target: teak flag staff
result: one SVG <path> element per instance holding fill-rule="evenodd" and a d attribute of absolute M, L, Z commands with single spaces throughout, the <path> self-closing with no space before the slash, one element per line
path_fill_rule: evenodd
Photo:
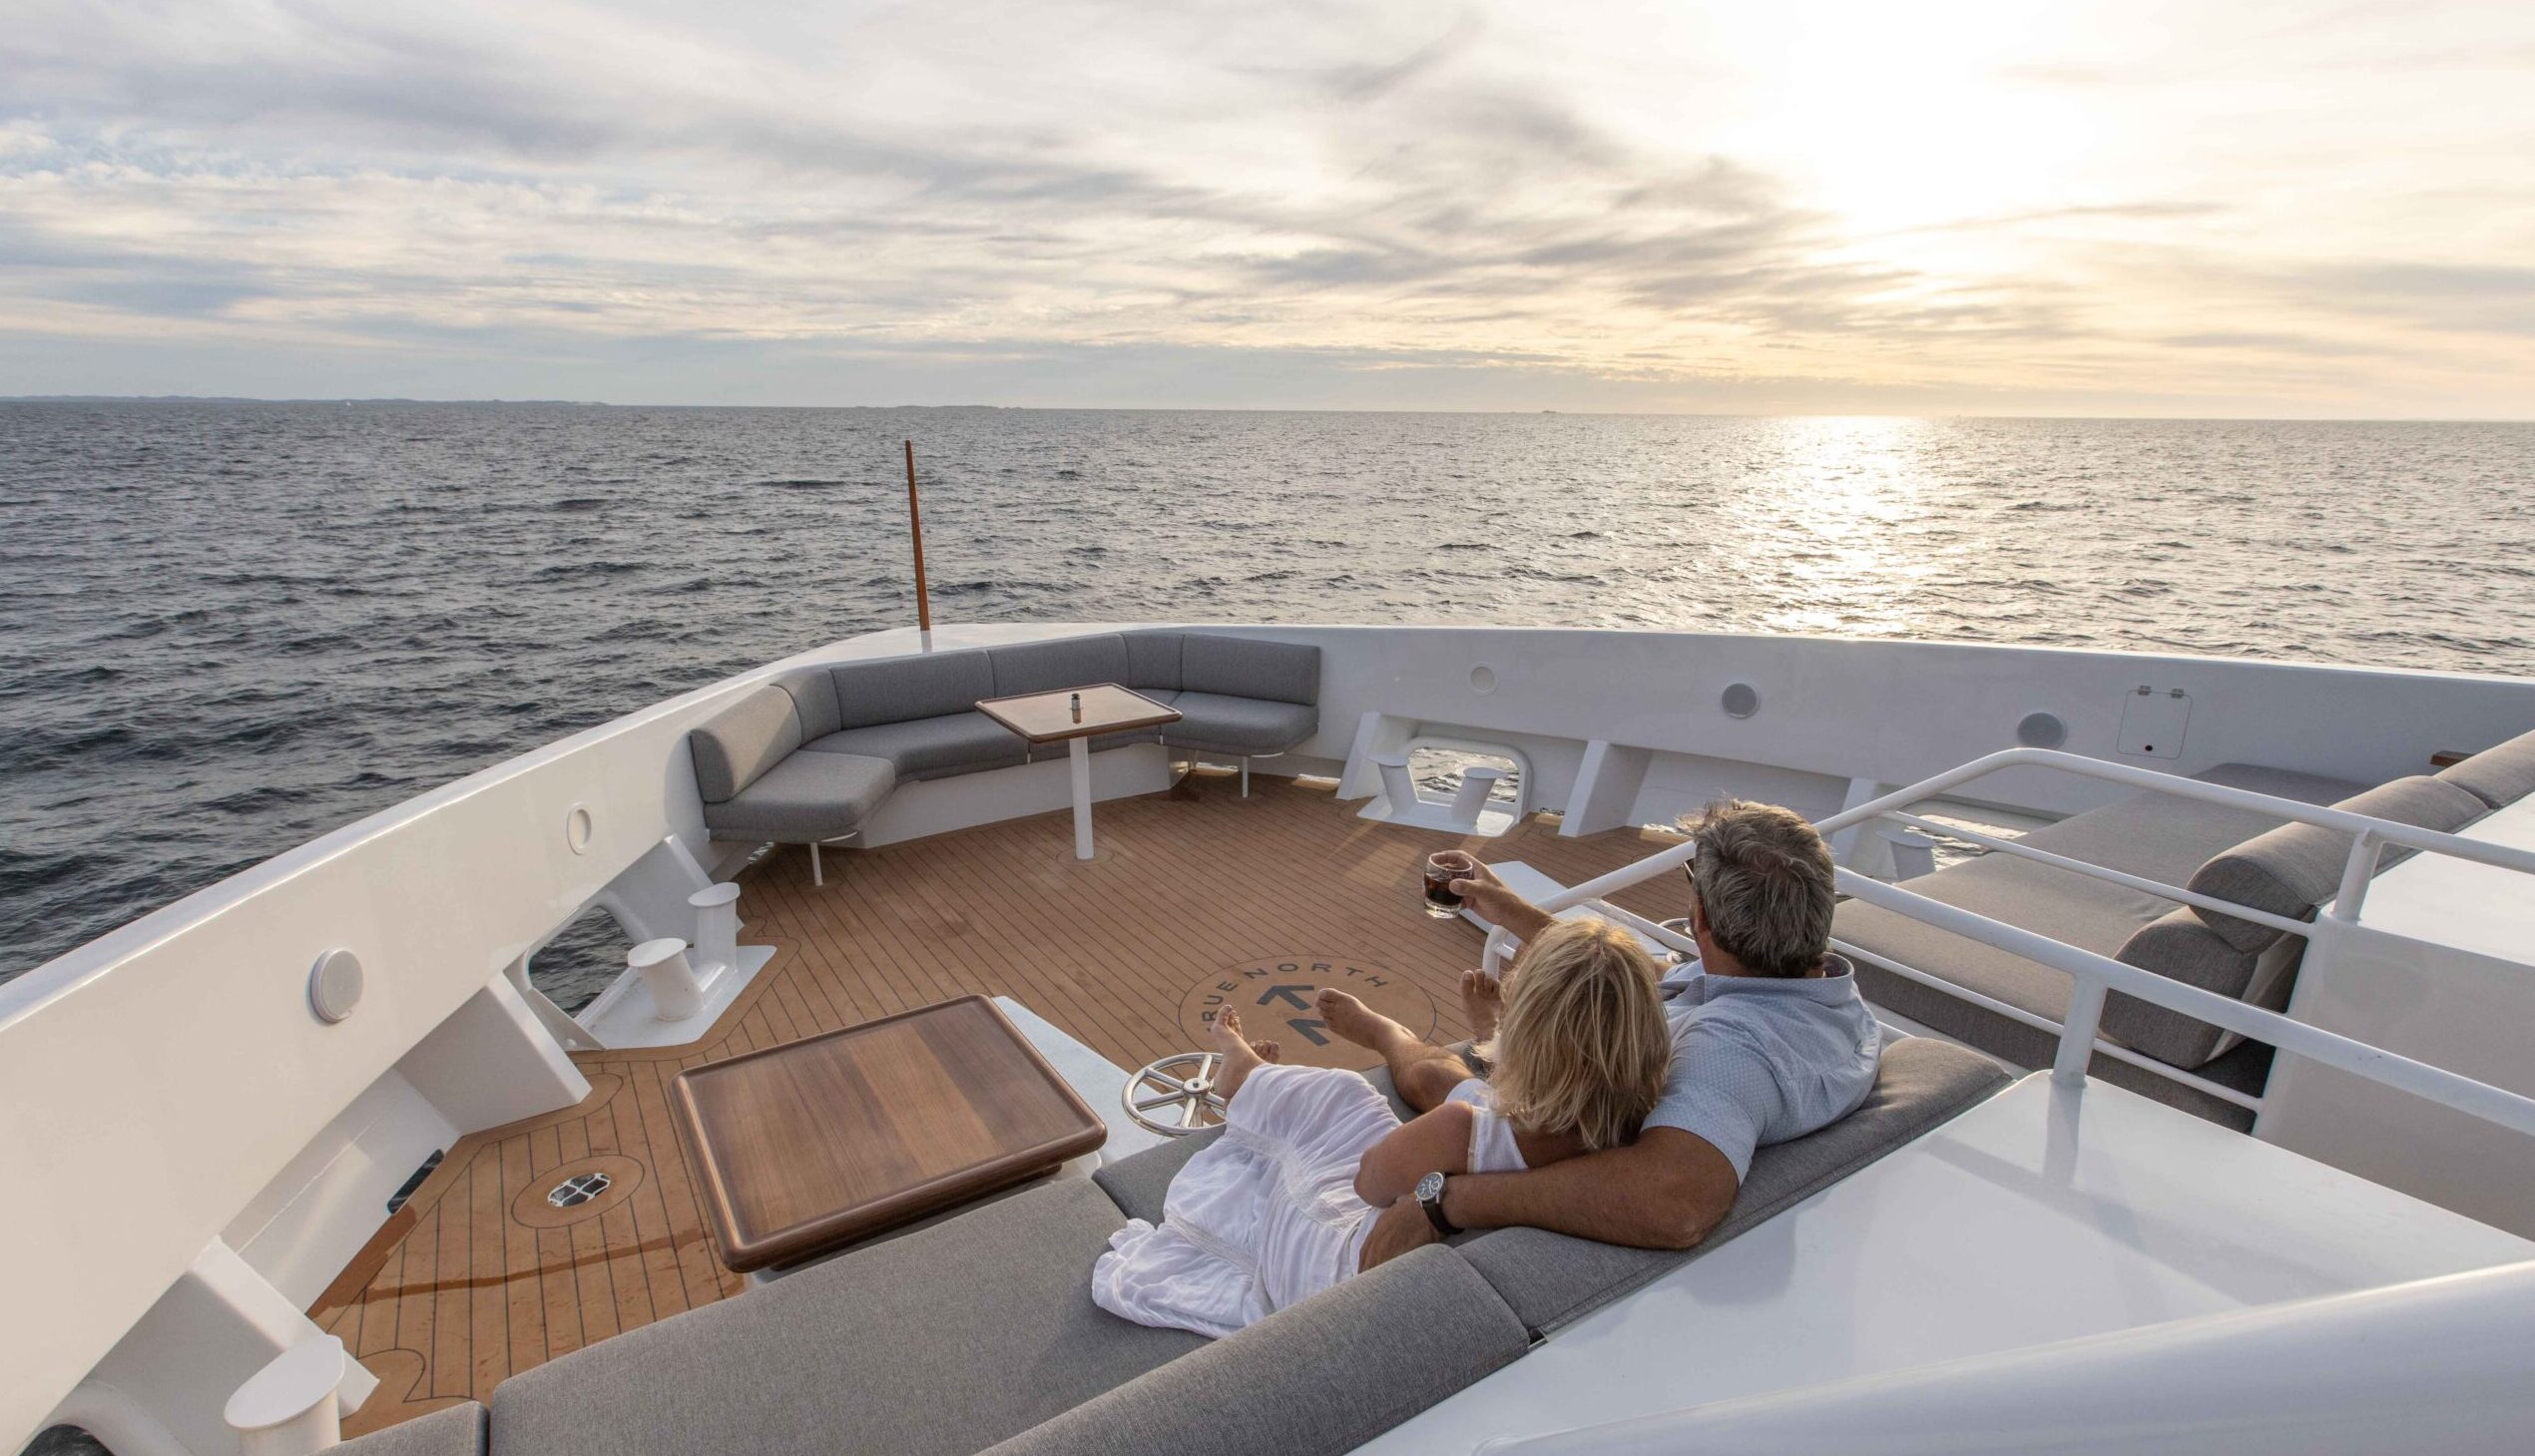
<path fill-rule="evenodd" d="M 906 477 L 919 631 L 925 633 L 930 631 L 929 606 L 922 539 L 916 470 L 911 438 L 904 441 Z"/>

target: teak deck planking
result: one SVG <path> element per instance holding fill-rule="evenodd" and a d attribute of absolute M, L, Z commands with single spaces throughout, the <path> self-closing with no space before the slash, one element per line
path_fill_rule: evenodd
<path fill-rule="evenodd" d="M 742 1291 L 711 1246 L 696 1180 L 671 1125 L 667 1086 L 682 1069 L 972 993 L 1011 996 L 1120 1066 L 1130 1069 L 1197 1044 L 1180 1011 L 1193 986 L 1230 966 L 1303 958 L 1349 959 L 1402 975 L 1433 1001 L 1439 1038 L 1465 1036 L 1454 983 L 1481 949 L 1475 927 L 1420 914 L 1422 856 L 1457 842 L 1437 833 L 1362 820 L 1324 784 L 1258 776 L 1246 800 L 1229 777 L 1201 772 L 1168 792 L 1105 802 L 1100 857 L 1074 860 L 1065 811 L 832 857 L 826 886 L 812 886 L 804 853 L 778 849 L 743 874 L 743 941 L 775 946 L 777 955 L 715 1026 L 687 1047 L 574 1054 L 593 1091 L 580 1105 L 464 1138 L 309 1310 L 380 1378 L 379 1390 L 343 1426 L 357 1436 L 466 1398 L 487 1400 L 501 1379 L 609 1336 Z M 1566 839 L 1542 816 L 1498 838 L 1456 841 L 1487 860 L 1519 859 L 1571 885 L 1645 854 L 1664 840 L 1634 829 Z M 559 1180 L 598 1166 L 613 1186 L 579 1210 L 553 1211 L 543 1197 Z M 1616 897 L 1625 907 L 1658 917 L 1682 912 L 1678 880 L 1657 880 Z"/>

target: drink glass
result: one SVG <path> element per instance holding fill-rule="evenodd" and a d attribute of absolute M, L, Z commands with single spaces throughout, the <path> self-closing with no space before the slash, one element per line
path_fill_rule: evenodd
<path fill-rule="evenodd" d="M 1460 913 L 1464 900 L 1449 887 L 1453 880 L 1470 877 L 1476 867 L 1473 857 L 1461 851 L 1444 851 L 1429 855 L 1424 864 L 1423 877 L 1424 896 L 1423 909 L 1428 916 L 1441 919 L 1452 918 Z"/>

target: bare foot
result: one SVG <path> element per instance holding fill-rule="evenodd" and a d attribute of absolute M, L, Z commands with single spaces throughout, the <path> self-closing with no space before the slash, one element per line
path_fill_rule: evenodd
<path fill-rule="evenodd" d="M 1346 1041 L 1378 1051 L 1399 1038 L 1415 1039 L 1403 1025 L 1372 1010 L 1354 996 L 1338 990 L 1325 988 L 1315 992 L 1314 1007 L 1329 1031 Z"/>
<path fill-rule="evenodd" d="M 1228 1009 L 1217 1015 L 1210 1033 L 1223 1060 L 1215 1077 L 1214 1092 L 1228 1105 L 1251 1073 L 1260 1066 L 1282 1061 L 1280 1044 L 1271 1040 L 1249 1041 L 1245 1038 L 1239 1014 Z"/>
<path fill-rule="evenodd" d="M 1503 989 L 1498 978 L 1476 969 L 1462 972 L 1459 989 L 1465 1019 L 1471 1030 L 1472 1040 L 1483 1042 L 1494 1036 L 1500 1020 L 1503 1004 Z"/>

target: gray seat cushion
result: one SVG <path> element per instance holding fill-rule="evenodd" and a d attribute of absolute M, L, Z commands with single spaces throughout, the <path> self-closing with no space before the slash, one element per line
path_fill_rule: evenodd
<path fill-rule="evenodd" d="M 854 754 L 804 751 L 790 753 L 726 802 L 704 804 L 704 821 L 717 838 L 805 843 L 835 838 L 853 831 L 893 790 L 897 776 L 887 760 Z"/>
<path fill-rule="evenodd" d="M 1565 1326 L 1853 1173 L 1995 1093 L 2011 1080 L 1994 1063 L 1968 1050 L 1929 1038 L 1906 1038 L 1886 1047 L 1876 1086 L 1865 1103 L 1846 1117 L 1805 1137 L 1760 1150 L 1726 1219 L 1693 1250 L 1650 1250 L 1600 1243 L 1532 1228 L 1496 1229 L 1464 1244 L 1457 1250 L 1504 1298 L 1526 1326 L 1544 1334 Z"/>
<path fill-rule="evenodd" d="M 2467 790 L 2491 808 L 2505 807 L 2535 792 L 2535 730 L 2485 750 L 2447 768 L 2436 775 L 2439 779 Z"/>
<path fill-rule="evenodd" d="M 971 711 L 949 715 L 847 728 L 806 742 L 802 751 L 857 754 L 888 761 L 901 781 L 1022 763 L 1026 756 L 1025 741 L 983 714 Z"/>
<path fill-rule="evenodd" d="M 344 1456 L 481 1456 L 488 1448 L 488 1408 L 474 1401 L 466 1401 L 346 1442 L 334 1449 Z"/>
<path fill-rule="evenodd" d="M 1180 687 L 1185 691 L 1236 698 L 1263 699 L 1298 705 L 1317 705 L 1320 655 L 1318 647 L 1251 638 L 1190 633 L 1183 636 Z"/>
<path fill-rule="evenodd" d="M 1233 697 L 1192 690 L 1179 693 L 1170 705 L 1182 713 L 1182 721 L 1162 728 L 1163 739 L 1174 745 L 1241 754 L 1274 754 L 1288 750 L 1310 737 L 1318 729 L 1317 710 L 1311 706 L 1260 698 Z"/>
<path fill-rule="evenodd" d="M 2021 842 L 2058 854 L 2180 886 L 2212 855 L 2286 821 L 2281 816 L 2259 810 L 2212 804 L 2151 791 L 2134 794 L 2032 831 Z M 2362 790 L 2366 785 L 2259 765 L 2227 764 L 2192 776 L 2200 780 L 2313 804 L 2329 804 Z M 2159 914 L 2173 902 L 2159 901 Z"/>
<path fill-rule="evenodd" d="M 1349 1280 L 1159 1368 L 995 1447 L 990 1456 L 1117 1456 L 1123 1453 L 1167 1453 L 1183 1456 L 1338 1456 L 1518 1358 L 1528 1347 L 1523 1325 L 1483 1279 L 1451 1249 L 1426 1246 Z"/>
<path fill-rule="evenodd" d="M 1064 1180 L 594 1345 L 512 1377 L 496 1389 L 492 1415 L 494 1447 L 523 1456 L 968 1456 L 1207 1344 L 1196 1335 L 1135 1325 L 1098 1310 L 1089 1297 L 1089 1269 L 1125 1217 L 1097 1188 L 1082 1180 Z"/>
<path fill-rule="evenodd" d="M 979 700 L 995 696 L 990 667 L 984 652 L 968 651 L 837 665 L 829 671 L 835 697 L 836 716 L 825 731 L 970 712 Z M 811 731 L 805 738 L 822 735 Z"/>
<path fill-rule="evenodd" d="M 993 697 L 1008 697 L 1109 683 L 1123 683 L 1128 675 L 1128 651 L 1123 639 L 1114 633 L 1095 636 L 987 649 L 992 671 Z"/>
<path fill-rule="evenodd" d="M 1183 633 L 1150 631 L 1124 634 L 1128 668 L 1122 685 L 1151 696 L 1156 692 L 1176 693 L 1185 686 L 1182 677 Z"/>
<path fill-rule="evenodd" d="M 778 685 L 765 684 L 749 691 L 690 730 L 689 741 L 699 795 L 707 805 L 728 801 L 799 746 L 802 740 L 800 721 L 791 695 Z"/>
<path fill-rule="evenodd" d="M 2197 892 L 2291 919 L 2311 919 L 2320 905 L 2336 896 L 2353 836 L 2316 825 L 2289 822 L 2216 854 L 2191 877 L 2188 887 Z M 2486 813 L 2484 802 L 2459 786 L 2426 776 L 2413 776 L 2383 784 L 2342 801 L 2337 808 L 2447 833 Z M 2283 936 L 2283 931 L 2198 906 L 2192 912 L 2218 936 L 2242 952 L 2260 952 Z M 2380 871 L 2410 856 L 2411 850 L 2389 845 L 2377 860 Z"/>

